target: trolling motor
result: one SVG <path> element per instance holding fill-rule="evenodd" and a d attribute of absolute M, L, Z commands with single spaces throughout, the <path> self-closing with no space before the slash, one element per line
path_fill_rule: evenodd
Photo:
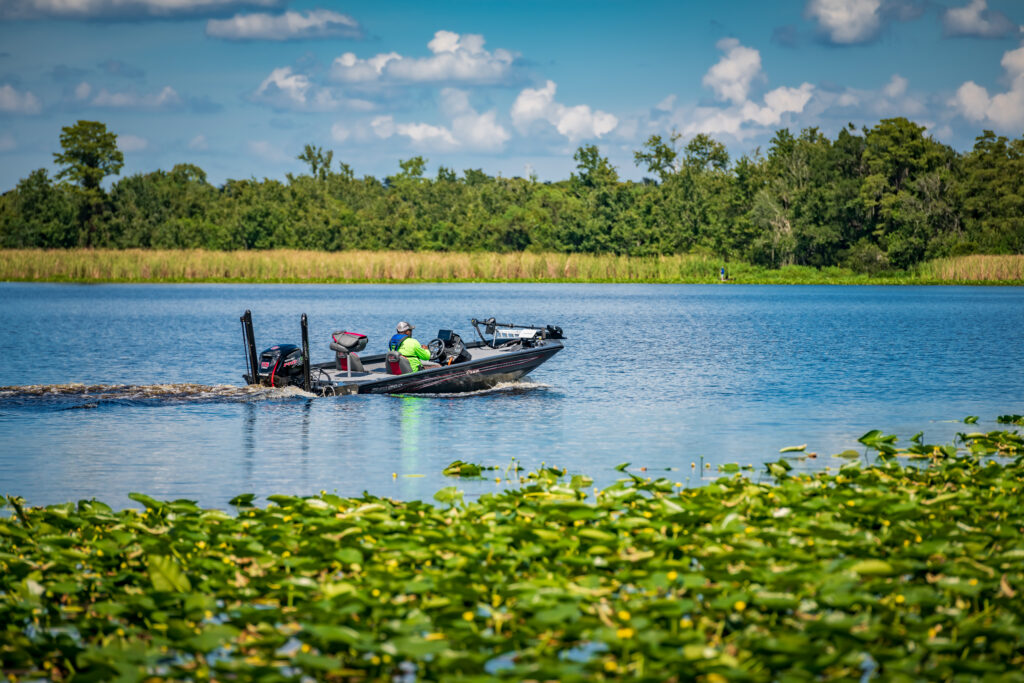
<path fill-rule="evenodd" d="M 301 315 L 302 347 L 292 344 L 277 344 L 265 350 L 257 356 L 252 321 L 251 311 L 247 310 L 240 318 L 246 350 L 247 372 L 244 378 L 249 385 L 259 384 L 274 387 L 297 386 L 309 392 L 311 386 L 308 341 L 308 323 L 306 314 Z"/>
<path fill-rule="evenodd" d="M 536 344 L 546 339 L 561 340 L 565 339 L 562 327 L 551 325 L 523 325 L 497 322 L 495 318 L 491 317 L 484 320 L 471 319 L 471 323 L 476 331 L 477 335 L 484 344 L 492 348 L 516 344 L 528 347 Z M 492 337 L 488 340 L 485 335 Z"/>

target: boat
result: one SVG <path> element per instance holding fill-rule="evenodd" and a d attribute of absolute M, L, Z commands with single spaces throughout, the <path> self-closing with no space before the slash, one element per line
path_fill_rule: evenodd
<path fill-rule="evenodd" d="M 554 325 L 527 325 L 497 322 L 493 317 L 481 320 L 474 318 L 469 321 L 476 333 L 477 340 L 464 342 L 459 334 L 450 329 L 441 329 L 427 345 L 432 357 L 417 371 L 412 371 L 407 358 L 393 351 L 361 356 L 370 341 L 365 334 L 346 330 L 335 330 L 328 345 L 334 356 L 334 361 L 310 363 L 307 315 L 301 315 L 301 344 L 276 344 L 257 354 L 251 310 L 246 310 L 241 318 L 247 370 L 243 377 L 247 384 L 275 387 L 296 386 L 308 392 L 323 396 L 358 394 L 457 393 L 476 391 L 519 380 L 564 348 L 562 328 Z"/>

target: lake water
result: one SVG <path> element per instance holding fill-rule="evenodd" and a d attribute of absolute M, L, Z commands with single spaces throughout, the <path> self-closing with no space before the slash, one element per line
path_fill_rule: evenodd
<path fill-rule="evenodd" d="M 242 492 L 311 494 L 322 490 L 429 499 L 435 490 L 454 483 L 440 473 L 454 459 L 505 467 L 515 458 L 528 469 L 544 462 L 592 475 L 600 486 L 622 476 L 612 468 L 624 461 L 693 486 L 700 481 L 699 464 L 739 463 L 755 465 L 755 475 L 785 447 L 804 443 L 819 456 L 803 466 L 839 466 L 829 455 L 854 446 L 861 434 L 875 427 L 907 438 L 922 428 L 929 443 L 951 442 L 965 415 L 980 415 L 979 428 L 994 428 L 996 415 L 1024 412 L 1024 288 L 596 285 L 428 285 L 414 286 L 104 285 L 0 284 L 0 386 L 19 387 L 0 391 L 0 494 L 22 495 L 33 505 L 95 497 L 119 508 L 133 504 L 126 495 L 135 490 L 160 498 L 190 498 L 218 508 Z M 346 328 L 370 335 L 369 351 L 382 351 L 397 320 L 410 320 L 423 344 L 448 326 L 472 339 L 471 317 L 560 325 L 567 335 L 566 348 L 519 385 L 463 397 L 359 396 L 314 399 L 291 391 L 242 389 L 245 365 L 238 317 L 247 307 L 253 310 L 258 348 L 299 340 L 299 314 L 308 313 L 313 362 L 328 360 L 330 331 Z M 489 480 L 454 482 L 471 496 L 506 486 Z M 106 385 L 85 389 L 67 384 Z"/>

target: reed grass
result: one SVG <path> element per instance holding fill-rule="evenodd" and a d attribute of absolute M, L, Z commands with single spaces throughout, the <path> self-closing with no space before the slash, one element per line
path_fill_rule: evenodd
<path fill-rule="evenodd" d="M 972 255 L 939 259 L 923 263 L 918 270 L 921 277 L 946 282 L 1024 282 L 1024 255 Z"/>
<path fill-rule="evenodd" d="M 1024 284 L 1024 256 L 965 256 L 928 262 L 912 272 L 895 272 L 873 277 L 837 267 L 822 268 L 791 266 L 775 270 L 740 262 L 725 263 L 711 256 L 695 254 L 642 257 L 548 253 L 467 253 L 362 251 L 328 252 L 287 250 L 222 252 L 199 250 L 73 250 L 0 250 L 0 281 L 161 283 L 190 282 L 340 283 L 479 282 L 585 282 L 704 283 L 719 282 L 719 269 L 725 265 L 730 282 L 778 284 L 911 284 L 962 283 Z"/>

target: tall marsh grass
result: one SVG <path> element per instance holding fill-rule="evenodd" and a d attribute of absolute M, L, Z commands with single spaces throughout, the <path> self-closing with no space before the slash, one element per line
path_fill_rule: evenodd
<path fill-rule="evenodd" d="M 922 279 L 949 282 L 1024 282 L 1024 255 L 970 255 L 957 257 L 938 259 L 921 264 L 917 270 Z"/>
<path fill-rule="evenodd" d="M 925 263 L 914 273 L 896 273 L 871 277 L 836 267 L 820 269 L 796 266 L 773 270 L 738 262 L 726 263 L 707 255 L 676 255 L 652 257 L 542 253 L 464 253 L 368 251 L 324 252 L 287 250 L 222 252 L 199 250 L 73 250 L 0 250 L 0 281 L 106 282 L 246 282 L 335 283 L 457 282 L 462 281 L 699 283 L 719 281 L 719 269 L 725 265 L 730 281 L 745 283 L 838 283 L 1007 282 L 1024 284 L 1024 256 L 968 256 Z"/>

